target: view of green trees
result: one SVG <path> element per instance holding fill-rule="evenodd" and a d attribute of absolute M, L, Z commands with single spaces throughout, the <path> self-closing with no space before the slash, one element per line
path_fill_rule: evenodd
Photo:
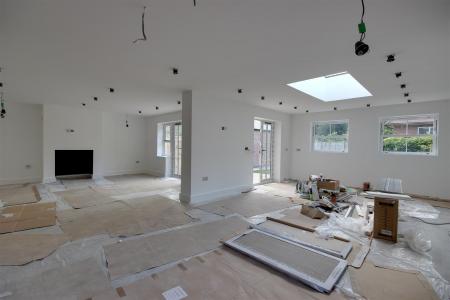
<path fill-rule="evenodd" d="M 432 147 L 433 141 L 432 136 L 417 136 L 415 137 L 385 137 L 383 140 L 383 151 L 396 152 L 432 152 Z"/>

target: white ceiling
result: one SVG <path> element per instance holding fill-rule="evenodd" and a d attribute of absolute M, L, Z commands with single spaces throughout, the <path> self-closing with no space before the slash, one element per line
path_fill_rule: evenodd
<path fill-rule="evenodd" d="M 198 0 L 196 6 L 189 0 L 0 0 L 0 81 L 4 82 L 6 100 L 36 103 L 57 103 L 80 106 L 84 101 L 88 108 L 135 113 L 140 109 L 147 115 L 178 110 L 182 89 L 191 89 L 214 94 L 223 99 L 234 99 L 286 112 L 323 111 L 356 107 L 386 105 L 406 102 L 399 85 L 406 82 L 413 102 L 450 99 L 450 0 L 366 0 L 367 43 L 371 46 L 371 53 L 358 57 L 354 54 L 354 44 L 358 39 L 357 26 L 361 12 L 361 2 L 357 0 Z M 374 95 L 373 97 L 326 103 L 288 87 L 287 83 L 313 78 L 347 70 Z M 146 28 L 148 41 L 132 44 L 133 40 L 140 37 L 140 18 L 143 4 L 147 5 Z M 395 53 L 399 56 L 394 63 L 385 63 L 385 55 Z M 179 68 L 179 76 L 172 75 L 171 67 Z M 402 71 L 404 75 L 400 80 L 393 75 L 397 71 Z M 108 93 L 109 87 L 115 88 L 115 94 Z M 91 101 L 93 96 L 100 97 L 98 102 Z M 243 94 L 236 93 L 238 88 L 243 88 Z"/>

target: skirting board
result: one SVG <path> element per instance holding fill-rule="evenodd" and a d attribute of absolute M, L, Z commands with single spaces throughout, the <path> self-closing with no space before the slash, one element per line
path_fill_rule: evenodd
<path fill-rule="evenodd" d="M 304 283 L 321 292 L 329 293 L 345 271 L 347 266 L 346 261 L 288 240 L 256 229 L 252 229 L 225 242 L 226 245 L 247 255 L 291 277 Z"/>
<path fill-rule="evenodd" d="M 180 201 L 185 203 L 196 204 L 206 204 L 206 203 L 222 199 L 227 197 L 240 195 L 243 192 L 253 188 L 254 186 L 242 185 L 240 186 L 234 187 L 221 190 L 218 190 L 210 192 L 193 195 L 187 195 L 180 192 Z"/>

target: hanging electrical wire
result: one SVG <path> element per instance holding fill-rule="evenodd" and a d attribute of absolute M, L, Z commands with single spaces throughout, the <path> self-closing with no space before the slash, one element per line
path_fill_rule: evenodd
<path fill-rule="evenodd" d="M 359 56 L 361 56 L 365 54 L 369 51 L 369 46 L 363 42 L 366 36 L 366 27 L 364 22 L 365 10 L 365 5 L 364 0 L 361 0 L 362 7 L 362 11 L 360 23 L 358 25 L 358 31 L 360 34 L 360 39 L 355 44 L 355 54 Z"/>
<path fill-rule="evenodd" d="M 146 41 L 147 39 L 147 37 L 145 31 L 145 18 L 146 6 L 144 6 L 143 9 L 142 17 L 141 22 L 142 38 L 139 38 L 133 41 L 133 43 L 135 43 L 139 41 Z"/>
<path fill-rule="evenodd" d="M 196 4 L 196 0 L 193 0 L 194 6 L 195 8 Z"/>

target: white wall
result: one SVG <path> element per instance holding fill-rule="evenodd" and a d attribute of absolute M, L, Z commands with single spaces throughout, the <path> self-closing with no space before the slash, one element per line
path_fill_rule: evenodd
<path fill-rule="evenodd" d="M 275 126 L 280 130 L 276 138 L 279 142 L 279 149 L 275 156 L 280 156 L 276 181 L 289 177 L 289 159 L 290 115 L 269 110 L 239 102 L 219 99 L 194 93 L 192 100 L 191 181 L 190 199 L 192 203 L 205 201 L 215 198 L 238 193 L 253 186 L 252 170 L 253 166 L 252 156 L 253 146 L 253 134 L 254 118 L 257 117 L 275 121 Z M 250 147 L 250 151 L 243 150 L 245 146 Z M 208 177 L 208 181 L 203 181 L 202 177 Z M 222 126 L 226 127 L 225 131 L 220 130 Z M 183 98 L 183 107 L 185 102 Z"/>
<path fill-rule="evenodd" d="M 402 178 L 404 191 L 409 193 L 450 199 L 450 100 L 424 103 L 417 103 L 349 110 L 297 115 L 292 117 L 292 127 L 291 178 L 300 179 L 306 179 L 308 175 L 322 173 L 327 177 L 339 179 L 346 185 L 355 186 L 361 186 L 364 181 L 369 181 L 374 184 L 382 177 Z M 425 156 L 384 154 L 379 151 L 379 118 L 391 116 L 421 114 L 424 113 L 439 113 L 439 156 Z M 349 153 L 323 153 L 311 151 L 311 122 L 319 120 L 339 120 L 342 119 L 349 119 Z M 298 147 L 302 151 L 297 151 Z"/>
<path fill-rule="evenodd" d="M 181 121 L 181 111 L 173 113 L 155 116 L 147 117 L 147 136 L 148 140 L 147 145 L 147 155 L 148 157 L 147 170 L 149 174 L 157 176 L 165 176 L 166 172 L 166 157 L 158 156 L 158 123 L 166 123 L 170 122 Z"/>
<path fill-rule="evenodd" d="M 102 115 L 102 154 L 103 176 L 107 176 L 123 174 L 147 173 L 148 153 L 147 147 L 148 143 L 147 127 L 147 123 L 144 117 L 131 116 L 115 113 L 108 113 L 104 112 Z M 127 119 L 129 127 L 125 126 Z"/>
<path fill-rule="evenodd" d="M 55 150 L 77 150 L 90 149 L 94 150 L 94 160 L 93 177 L 99 177 L 120 174 L 145 172 L 147 164 L 146 148 L 147 144 L 146 135 L 146 122 L 143 117 L 129 116 L 122 114 L 107 113 L 85 108 L 76 108 L 58 105 L 44 105 L 44 117 L 43 126 L 44 130 L 43 147 L 43 180 L 48 183 L 55 180 L 55 164 L 54 156 Z M 125 127 L 125 118 L 129 120 L 129 128 Z M 74 129 L 73 133 L 67 132 L 67 129 Z"/>
<path fill-rule="evenodd" d="M 0 120 L 0 184 L 9 184 L 31 182 L 39 182 L 42 177 L 42 105 L 6 102 L 6 107 L 7 113 L 6 118 Z"/>

